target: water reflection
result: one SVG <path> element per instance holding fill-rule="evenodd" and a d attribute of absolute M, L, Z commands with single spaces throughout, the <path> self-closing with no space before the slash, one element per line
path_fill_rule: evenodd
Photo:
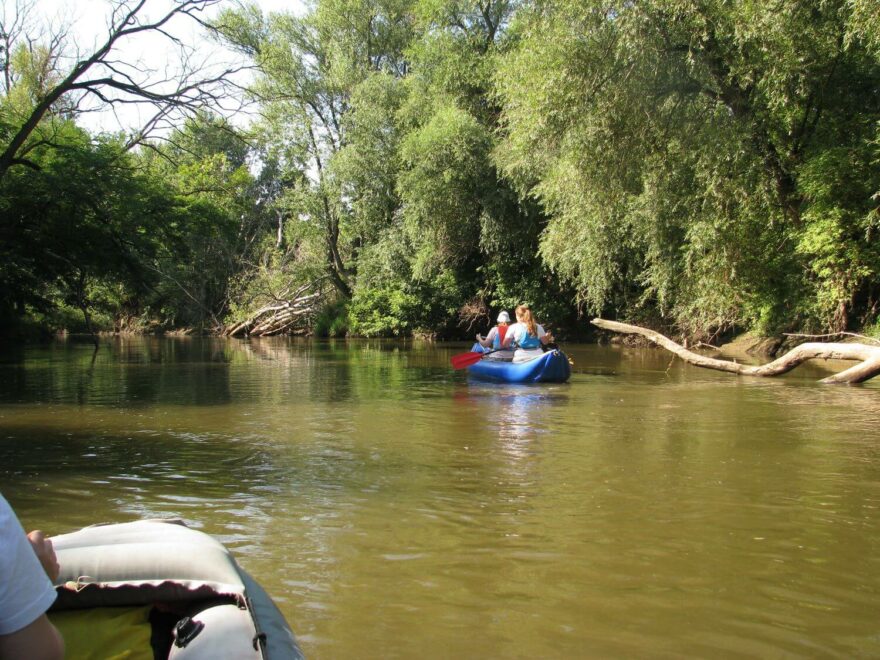
<path fill-rule="evenodd" d="M 530 447 L 540 442 L 541 436 L 550 432 L 554 407 L 567 405 L 567 385 L 530 386 L 472 382 L 455 392 L 460 405 L 462 400 L 470 400 L 482 414 L 483 420 L 481 425 L 494 430 L 497 438 L 494 448 L 513 459 L 525 458 L 530 452 Z"/>
<path fill-rule="evenodd" d="M 315 342 L 293 339 L 258 340 L 248 341 L 212 338 L 185 338 L 173 341 L 148 337 L 116 339 L 103 343 L 96 356 L 90 345 L 63 342 L 42 350 L 38 348 L 17 352 L 0 363 L 0 401 L 27 403 L 74 403 L 93 406 L 222 405 L 232 402 L 264 401 L 267 397 L 279 403 L 297 399 L 343 402 L 356 399 L 410 396 L 407 387 L 428 394 L 435 391 L 425 383 L 446 381 L 451 377 L 446 365 L 413 350 L 413 345 L 379 341 L 333 341 Z M 258 368 L 262 374 L 258 383 L 252 376 Z"/>

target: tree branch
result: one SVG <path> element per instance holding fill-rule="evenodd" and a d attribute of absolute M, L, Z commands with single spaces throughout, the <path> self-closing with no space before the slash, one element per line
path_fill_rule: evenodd
<path fill-rule="evenodd" d="M 11 166 L 19 164 L 20 152 L 45 116 L 50 113 L 57 102 L 68 94 L 80 92 L 86 95 L 93 95 L 105 104 L 126 103 L 146 103 L 192 110 L 213 104 L 220 105 L 222 98 L 213 88 L 231 83 L 231 77 L 247 67 L 228 67 L 216 75 L 197 77 L 198 63 L 190 63 L 188 54 L 182 59 L 187 66 L 179 76 L 176 88 L 167 92 L 158 91 L 157 82 L 138 82 L 129 71 L 124 70 L 125 63 L 109 57 L 122 39 L 150 31 L 159 34 L 183 48 L 182 42 L 166 30 L 169 23 L 176 16 L 187 16 L 201 25 L 211 29 L 201 15 L 207 9 L 218 4 L 221 0 L 179 0 L 167 11 L 155 20 L 141 19 L 146 0 L 138 0 L 134 2 L 119 2 L 113 10 L 106 40 L 90 54 L 77 60 L 65 77 L 45 92 L 9 140 L 0 154 L 0 179 Z M 109 89 L 122 93 L 126 98 L 113 98 L 104 92 Z M 107 74 L 86 78 L 87 74 L 95 69 L 101 69 Z M 57 34 L 50 42 L 53 48 L 61 47 L 59 38 Z M 146 125 L 155 127 L 156 115 Z M 75 103 L 72 112 L 78 110 Z"/>

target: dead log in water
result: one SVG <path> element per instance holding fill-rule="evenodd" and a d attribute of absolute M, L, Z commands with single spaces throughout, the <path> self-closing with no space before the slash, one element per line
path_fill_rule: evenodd
<path fill-rule="evenodd" d="M 642 327 L 597 318 L 592 320 L 592 324 L 602 329 L 625 334 L 637 334 L 670 351 L 683 360 L 696 366 L 742 375 L 771 377 L 787 373 L 807 360 L 814 359 L 858 361 L 859 364 L 824 379 L 820 382 L 831 384 L 852 384 L 864 382 L 880 374 L 880 346 L 872 346 L 856 343 L 832 343 L 810 342 L 799 345 L 779 358 L 765 365 L 753 366 L 745 365 L 730 361 L 712 358 L 692 352 L 661 334 Z"/>

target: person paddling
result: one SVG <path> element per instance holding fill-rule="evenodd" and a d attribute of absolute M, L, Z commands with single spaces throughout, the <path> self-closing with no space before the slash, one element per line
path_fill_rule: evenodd
<path fill-rule="evenodd" d="M 506 311 L 502 310 L 497 317 L 497 325 L 493 327 L 485 337 L 477 333 L 476 339 L 483 348 L 500 349 L 504 340 L 510 324 L 510 317 Z"/>
<path fill-rule="evenodd" d="M 513 359 L 514 362 L 521 362 L 530 360 L 543 354 L 542 346 L 554 341 L 552 334 L 545 331 L 543 327 L 536 323 L 528 305 L 520 304 L 515 311 L 517 322 L 508 328 L 502 346 L 506 348 L 516 348 Z"/>
<path fill-rule="evenodd" d="M 485 350 L 483 352 L 494 351 L 486 357 L 492 359 L 508 360 L 512 359 L 513 355 L 512 351 L 506 350 L 501 350 L 510 326 L 510 317 L 506 310 L 502 310 L 497 317 L 497 325 L 493 327 L 485 337 L 479 334 L 476 337 L 478 343 Z"/>

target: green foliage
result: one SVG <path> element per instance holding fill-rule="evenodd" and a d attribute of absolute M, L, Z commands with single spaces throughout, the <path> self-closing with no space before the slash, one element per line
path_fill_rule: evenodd
<path fill-rule="evenodd" d="M 706 338 L 734 328 L 823 331 L 876 326 L 880 301 L 880 37 L 878 0 L 784 0 L 770 4 L 664 0 L 601 2 L 597 0 L 318 0 L 303 15 L 269 14 L 247 5 L 223 13 L 216 23 L 230 45 L 253 58 L 260 71 L 252 92 L 264 101 L 260 120 L 241 133 L 221 118 L 200 114 L 145 150 L 130 152 L 112 136 L 92 137 L 76 126 L 60 103 L 46 114 L 18 153 L 29 161 L 0 175 L 0 319 L 9 327 L 27 316 L 50 328 L 112 327 L 127 323 L 204 328 L 247 319 L 258 308 L 305 290 L 319 292 L 313 330 L 324 336 L 459 336 L 479 311 L 530 304 L 541 322 L 563 332 L 582 313 L 610 315 Z M 6 94 L 0 101 L 0 138 L 8 143 L 59 75 L 57 54 L 35 42 L 10 54 Z"/>
<path fill-rule="evenodd" d="M 382 336 L 387 337 L 407 336 L 413 331 L 409 320 L 415 315 L 420 303 L 416 296 L 405 290 L 405 284 L 401 282 L 390 282 L 388 288 L 371 288 L 355 294 L 351 304 L 351 329 L 357 336 L 372 337 Z"/>
<path fill-rule="evenodd" d="M 415 334 L 448 336 L 452 333 L 458 309 L 466 298 L 471 282 L 462 283 L 454 270 L 439 269 L 417 280 L 413 276 L 411 259 L 413 248 L 403 227 L 396 226 L 388 229 L 375 244 L 365 249 L 360 260 L 358 283 L 353 293 L 349 315 L 351 333 L 363 336 L 407 336 Z"/>
<path fill-rule="evenodd" d="M 412 330 L 412 321 L 418 314 L 420 301 L 410 288 L 412 278 L 408 259 L 410 250 L 405 236 L 399 228 L 391 227 L 383 233 L 375 243 L 366 247 L 361 253 L 358 282 L 353 292 L 349 314 L 351 333 L 361 336 L 407 336 Z"/>
<path fill-rule="evenodd" d="M 349 112 L 342 118 L 346 140 L 330 163 L 333 179 L 338 182 L 344 208 L 343 229 L 355 245 L 366 244 L 392 222 L 400 203 L 396 188 L 396 181 L 400 168 L 400 135 L 394 119 L 405 96 L 405 90 L 399 79 L 387 73 L 372 73 L 354 88 L 351 95 Z"/>
<path fill-rule="evenodd" d="M 876 190 L 876 163 L 868 164 L 866 145 L 875 133 L 880 114 L 875 92 L 880 69 L 854 41 L 846 48 L 847 4 L 840 2 L 783 2 L 776 5 L 678 2 L 614 3 L 559 1 L 522 13 L 514 29 L 515 45 L 495 74 L 506 139 L 495 151 L 497 162 L 522 194 L 537 197 L 551 218 L 541 242 L 541 254 L 549 266 L 574 285 L 588 311 L 674 323 L 687 334 L 711 333 L 738 325 L 777 331 L 795 323 L 838 327 L 853 321 L 851 312 L 876 296 L 876 264 L 866 227 L 858 221 L 871 211 L 870 194 Z M 848 158 L 829 155 L 840 144 Z M 818 188 L 829 185 L 836 189 L 827 194 Z"/>
<path fill-rule="evenodd" d="M 312 330 L 314 335 L 319 337 L 330 338 L 343 337 L 347 335 L 348 331 L 348 305 L 347 301 L 341 300 L 334 303 L 326 305 L 319 314 L 315 318 Z"/>
<path fill-rule="evenodd" d="M 248 150 L 241 138 L 225 121 L 203 114 L 188 122 L 171 136 L 168 145 L 156 145 L 154 151 L 145 153 L 139 165 L 164 184 L 166 192 L 173 198 L 173 211 L 157 236 L 159 247 L 149 268 L 160 277 L 153 294 L 147 304 L 172 325 L 204 329 L 218 326 L 228 304 L 230 281 L 235 281 L 248 262 L 253 245 L 264 235 L 271 220 L 265 208 L 255 203 L 261 191 L 246 165 Z"/>
<path fill-rule="evenodd" d="M 851 11 L 847 25 L 848 29 L 847 38 L 853 42 L 859 41 L 870 47 L 876 56 L 880 56 L 880 0 L 851 0 L 848 4 Z"/>
<path fill-rule="evenodd" d="M 54 56 L 49 47 L 41 44 L 33 44 L 27 45 L 20 43 L 12 49 L 9 57 L 7 74 L 10 81 L 14 81 L 3 101 L 5 106 L 17 113 L 19 121 L 23 121 L 38 101 L 45 95 L 46 91 L 59 82 L 61 77 L 54 67 Z"/>
<path fill-rule="evenodd" d="M 399 184 L 408 234 L 416 250 L 413 272 L 420 279 L 440 266 L 456 264 L 469 256 L 478 245 L 478 228 L 485 174 L 488 168 L 487 153 L 490 144 L 487 131 L 470 115 L 452 106 L 440 107 L 424 126 L 408 135 L 402 147 L 404 170 L 400 177 Z"/>
<path fill-rule="evenodd" d="M 154 212 L 164 213 L 166 199 L 150 179 L 132 172 L 129 159 L 114 142 L 91 143 L 85 134 L 69 124 L 56 126 L 56 143 L 64 144 L 65 148 L 35 149 L 28 155 L 41 169 L 18 168 L 9 171 L 0 183 L 0 211 L 4 219 L 3 264 L 0 268 L 0 305 L 6 314 L 23 313 L 26 306 L 39 310 L 48 310 L 57 302 L 72 301 L 78 306 L 89 305 L 91 287 L 96 283 L 120 284 L 134 292 L 143 292 L 151 278 L 142 266 L 141 257 L 152 253 L 155 248 L 147 229 L 156 219 Z"/>
<path fill-rule="evenodd" d="M 371 287 L 357 289 L 351 303 L 351 329 L 353 333 L 362 336 L 408 336 L 413 335 L 448 336 L 452 329 L 454 319 L 465 293 L 454 275 L 451 271 L 443 271 L 429 279 L 419 282 L 406 282 L 396 278 L 389 279 Z"/>
<path fill-rule="evenodd" d="M 244 166 L 244 153 L 229 133 L 215 131 L 219 126 L 212 118 L 202 118 L 185 127 L 160 159 L 153 150 L 137 157 L 123 151 L 121 145 L 111 139 L 92 140 L 72 123 L 54 120 L 54 142 L 50 147 L 32 149 L 28 156 L 40 169 L 13 167 L 0 182 L 0 207 L 5 221 L 0 306 L 7 319 L 29 313 L 38 314 L 51 328 L 70 320 L 70 314 L 52 311 L 78 309 L 81 316 L 87 313 L 93 330 L 114 329 L 123 317 L 152 318 L 163 326 L 210 326 L 226 304 L 227 280 L 235 274 L 243 245 L 250 239 L 248 222 L 264 231 L 254 216 L 252 177 Z M 209 133 L 227 136 L 226 145 L 207 139 Z M 83 317 L 67 329 L 89 329 Z M 238 153 L 239 166 L 229 163 L 228 154 Z"/>
<path fill-rule="evenodd" d="M 849 310 L 858 304 L 859 295 L 877 287 L 880 276 L 880 246 L 872 238 L 880 227 L 877 212 L 864 203 L 880 185 L 880 172 L 876 166 L 877 155 L 868 150 L 839 147 L 827 149 L 810 160 L 802 169 L 799 183 L 810 203 L 804 215 L 805 227 L 799 236 L 797 251 L 806 257 L 814 283 L 811 315 L 822 320 L 824 326 L 844 330 Z"/>
<path fill-rule="evenodd" d="M 453 331 L 459 308 L 486 286 L 475 269 L 483 263 L 506 263 L 511 256 L 534 263 L 540 224 L 534 205 L 522 204 L 498 175 L 490 160 L 497 112 L 488 94 L 496 54 L 514 5 L 508 2 L 433 2 L 324 0 L 302 17 L 275 15 L 264 17 L 251 7 L 224 17 L 227 37 L 255 58 L 263 73 L 257 89 L 270 100 L 260 132 L 268 150 L 287 171 L 298 170 L 302 175 L 280 193 L 276 207 L 313 229 L 316 249 L 305 250 L 296 260 L 309 259 L 309 272 L 321 268 L 343 297 L 351 296 L 351 332 L 369 335 L 448 334 Z M 268 271 L 252 272 L 259 282 L 269 278 Z M 270 260 L 276 269 L 282 261 Z"/>

